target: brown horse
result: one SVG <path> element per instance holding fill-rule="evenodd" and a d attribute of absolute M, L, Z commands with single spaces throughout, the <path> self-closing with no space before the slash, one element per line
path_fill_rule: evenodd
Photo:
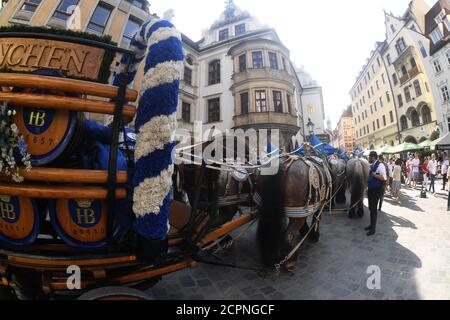
<path fill-rule="evenodd" d="M 312 216 L 315 227 L 309 235 L 309 240 L 316 243 L 319 239 L 319 221 L 315 224 L 318 217 L 330 196 L 331 178 L 326 164 L 313 158 L 307 157 L 281 157 L 277 175 L 258 175 L 256 185 L 256 192 L 254 198 L 259 210 L 259 220 L 257 238 L 263 263 L 267 267 L 272 267 L 283 261 L 291 251 L 308 232 L 307 218 Z M 294 254 L 284 266 L 289 269 L 294 269 L 298 254 Z"/>
<path fill-rule="evenodd" d="M 351 195 L 351 206 L 349 212 L 349 217 L 352 219 L 357 217 L 361 219 L 364 215 L 364 207 L 363 202 L 364 194 L 367 189 L 368 185 L 368 178 L 370 169 L 370 165 L 367 160 L 355 158 L 348 161 L 346 168 L 346 172 L 348 187 L 350 191 Z"/>
<path fill-rule="evenodd" d="M 333 196 L 331 200 L 331 208 L 334 209 L 337 204 L 341 204 L 346 203 L 346 191 L 347 187 L 346 174 L 346 162 L 341 159 L 332 159 L 334 158 L 328 160 L 329 165 L 331 170 L 331 175 L 333 183 L 332 190 Z"/>

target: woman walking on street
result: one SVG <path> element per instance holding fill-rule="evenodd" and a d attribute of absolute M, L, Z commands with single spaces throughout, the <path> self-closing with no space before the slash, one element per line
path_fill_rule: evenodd
<path fill-rule="evenodd" d="M 446 191 L 445 190 L 447 184 L 448 178 L 448 174 L 447 174 L 449 166 L 449 161 L 445 153 L 444 152 L 443 159 L 441 167 L 441 173 L 443 177 L 443 184 L 442 191 Z"/>
<path fill-rule="evenodd" d="M 423 190 L 427 191 L 428 187 L 429 173 L 428 167 L 429 159 L 428 157 L 425 157 L 422 167 L 423 175 Z"/>
<path fill-rule="evenodd" d="M 436 155 L 434 154 L 433 153 L 432 158 L 429 162 L 428 165 L 429 174 L 431 183 L 430 184 L 429 190 L 431 193 L 431 189 L 433 189 L 433 195 L 435 192 L 435 179 L 437 171 L 438 164 L 436 160 Z"/>
<path fill-rule="evenodd" d="M 420 162 L 419 155 L 416 151 L 414 160 L 412 160 L 412 165 L 411 163 L 412 169 L 412 173 L 413 187 L 415 188 L 417 187 L 417 183 L 419 179 L 420 169 Z"/>
<path fill-rule="evenodd" d="M 395 164 L 393 172 L 392 192 L 391 193 L 393 198 L 399 203 L 400 203 L 400 199 L 401 181 L 401 175 L 402 171 L 401 166 L 402 163 L 400 159 L 398 159 Z"/>

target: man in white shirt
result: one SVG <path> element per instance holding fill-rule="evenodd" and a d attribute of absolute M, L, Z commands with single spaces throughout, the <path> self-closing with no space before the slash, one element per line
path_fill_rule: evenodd
<path fill-rule="evenodd" d="M 379 161 L 377 152 L 371 152 L 369 157 L 369 161 L 371 164 L 371 169 L 369 174 L 368 185 L 368 195 L 370 215 L 370 225 L 364 230 L 369 231 L 366 236 L 373 236 L 376 232 L 376 227 L 378 210 L 378 206 L 383 190 L 383 183 L 385 183 L 387 179 L 386 169 L 384 165 Z"/>
<path fill-rule="evenodd" d="M 428 164 L 429 175 L 430 177 L 430 184 L 429 191 L 430 193 L 432 188 L 433 190 L 432 194 L 433 193 L 435 193 L 435 179 L 437 171 L 437 168 L 438 164 L 436 160 L 436 156 L 437 155 L 433 154 L 431 159 Z"/>

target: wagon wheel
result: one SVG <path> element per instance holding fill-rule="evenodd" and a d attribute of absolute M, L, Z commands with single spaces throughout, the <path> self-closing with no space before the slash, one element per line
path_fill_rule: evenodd
<path fill-rule="evenodd" d="M 150 296 L 141 291 L 135 289 L 124 287 L 103 287 L 105 288 L 100 288 L 92 290 L 80 296 L 77 300 L 154 300 Z"/>

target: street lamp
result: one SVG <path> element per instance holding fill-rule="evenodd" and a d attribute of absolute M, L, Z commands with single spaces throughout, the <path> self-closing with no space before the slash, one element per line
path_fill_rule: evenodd
<path fill-rule="evenodd" d="M 309 132 L 310 136 L 313 136 L 314 134 L 314 130 L 315 126 L 313 122 L 312 122 L 310 118 L 308 118 L 308 122 L 307 125 Z"/>

